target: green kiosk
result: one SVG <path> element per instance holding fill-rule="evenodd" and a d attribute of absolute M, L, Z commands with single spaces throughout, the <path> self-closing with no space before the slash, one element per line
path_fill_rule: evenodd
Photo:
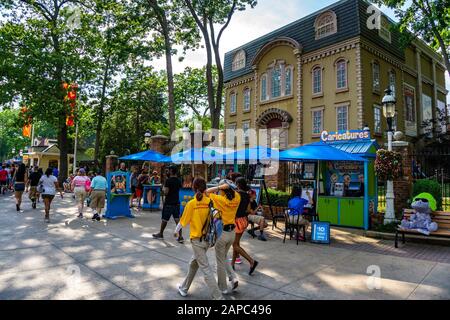
<path fill-rule="evenodd" d="M 370 132 L 366 130 L 349 130 L 351 131 L 333 132 L 322 131 L 321 136 L 321 141 L 281 152 L 280 160 L 300 163 L 302 168 L 300 173 L 303 186 L 309 180 L 308 186 L 314 189 L 314 198 L 316 205 L 315 209 L 320 221 L 328 221 L 331 225 L 369 229 L 370 215 L 377 209 L 377 183 L 374 166 L 378 145 L 376 141 L 370 138 Z"/>

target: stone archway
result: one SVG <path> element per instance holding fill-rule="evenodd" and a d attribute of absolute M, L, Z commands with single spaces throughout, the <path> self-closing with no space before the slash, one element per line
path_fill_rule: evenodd
<path fill-rule="evenodd" d="M 272 135 L 272 130 L 279 130 L 279 148 L 283 149 L 287 148 L 288 144 L 288 132 L 290 124 L 293 120 L 292 116 L 286 111 L 281 109 L 275 108 L 269 108 L 259 115 L 256 121 L 257 127 L 263 129 L 267 129 L 268 138 L 267 140 L 269 145 L 273 142 Z"/>

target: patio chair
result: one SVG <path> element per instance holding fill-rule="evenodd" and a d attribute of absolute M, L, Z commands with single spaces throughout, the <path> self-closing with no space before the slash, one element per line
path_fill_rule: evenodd
<path fill-rule="evenodd" d="M 274 230 L 274 228 L 277 228 L 277 221 L 284 221 L 285 219 L 285 217 L 284 212 L 285 212 L 287 208 L 285 207 L 272 206 L 272 230 Z"/>
<path fill-rule="evenodd" d="M 291 222 L 291 215 L 289 215 L 290 210 L 294 210 L 286 208 L 284 212 L 285 228 L 283 243 L 285 243 L 286 237 L 289 230 L 290 239 L 291 241 L 293 232 L 296 231 L 297 236 L 296 238 L 297 246 L 299 242 L 299 237 L 298 237 L 300 229 L 304 230 L 303 231 L 303 242 L 306 242 L 306 229 L 305 225 L 300 225 L 299 222 L 301 214 L 299 214 L 295 215 L 295 217 L 294 222 Z"/>

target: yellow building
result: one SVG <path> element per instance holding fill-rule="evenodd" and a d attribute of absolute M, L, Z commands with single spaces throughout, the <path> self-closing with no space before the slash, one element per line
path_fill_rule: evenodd
<path fill-rule="evenodd" d="M 279 129 L 281 133 L 279 143 L 281 149 L 318 141 L 323 130 L 334 131 L 362 129 L 367 125 L 380 144 L 385 144 L 383 134 L 386 130 L 386 122 L 382 114 L 381 100 L 387 87 L 392 89 L 397 100 L 397 114 L 394 120 L 394 129 L 404 132 L 407 140 L 414 143 L 423 130 L 422 122 L 435 118 L 439 109 L 446 110 L 445 68 L 442 57 L 420 40 L 415 40 L 406 48 L 402 49 L 399 33 L 390 28 L 391 21 L 381 13 L 377 13 L 365 0 L 343 0 L 248 43 L 226 54 L 224 62 L 225 86 L 226 90 L 225 129 L 243 128 L 245 133 L 249 128 L 262 129 Z"/>
<path fill-rule="evenodd" d="M 29 152 L 24 154 L 24 164 L 31 166 L 37 166 L 41 168 L 45 171 L 49 167 L 60 169 L 60 151 L 56 144 L 57 142 L 56 140 L 48 139 L 35 139 L 33 147 L 29 151 Z M 68 163 L 73 165 L 73 154 L 68 154 Z"/>

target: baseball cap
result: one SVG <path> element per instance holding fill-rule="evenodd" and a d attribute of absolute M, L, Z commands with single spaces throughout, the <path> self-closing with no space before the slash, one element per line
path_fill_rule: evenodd
<path fill-rule="evenodd" d="M 80 168 L 79 171 L 81 173 L 86 173 L 85 169 L 84 168 Z"/>

